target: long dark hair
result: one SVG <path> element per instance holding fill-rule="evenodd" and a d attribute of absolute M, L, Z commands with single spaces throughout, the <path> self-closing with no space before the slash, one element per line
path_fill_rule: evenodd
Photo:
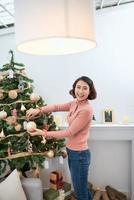
<path fill-rule="evenodd" d="M 97 96 L 96 89 L 95 89 L 93 81 L 88 77 L 86 76 L 82 76 L 77 79 L 75 81 L 72 86 L 72 89 L 68 92 L 75 98 L 76 98 L 75 93 L 75 89 L 77 82 L 81 80 L 87 83 L 89 87 L 90 91 L 89 95 L 87 99 L 92 100 L 96 98 Z"/>

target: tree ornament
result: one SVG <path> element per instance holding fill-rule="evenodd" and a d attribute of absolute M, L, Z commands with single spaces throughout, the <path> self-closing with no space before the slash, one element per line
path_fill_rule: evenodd
<path fill-rule="evenodd" d="M 16 99 L 18 95 L 16 90 L 10 90 L 8 94 L 9 98 L 14 99 Z"/>
<path fill-rule="evenodd" d="M 47 155 L 48 158 L 50 158 L 54 157 L 54 151 L 50 150 L 49 150 L 46 155 Z"/>
<path fill-rule="evenodd" d="M 27 123 L 27 131 L 30 132 L 34 132 L 37 127 L 36 123 L 32 121 L 31 121 Z"/>
<path fill-rule="evenodd" d="M 65 150 L 61 150 L 61 154 L 63 158 L 66 158 L 67 156 L 67 151 Z"/>
<path fill-rule="evenodd" d="M 46 140 L 44 136 L 42 136 L 42 141 L 41 142 L 42 144 L 46 144 Z"/>
<path fill-rule="evenodd" d="M 16 117 L 17 115 L 17 110 L 15 109 L 14 108 L 11 112 L 12 115 Z"/>
<path fill-rule="evenodd" d="M 0 119 L 5 119 L 7 117 L 7 113 L 3 110 L 1 111 L 0 112 Z"/>
<path fill-rule="evenodd" d="M 26 76 L 27 74 L 26 70 L 24 69 L 22 70 L 21 71 L 22 75 Z"/>
<path fill-rule="evenodd" d="M 4 138 L 5 137 L 3 129 L 2 130 L 0 134 L 0 138 Z"/>
<path fill-rule="evenodd" d="M 17 120 L 15 116 L 10 116 L 6 118 L 6 121 L 8 125 L 12 125 L 16 124 L 16 122 Z"/>
<path fill-rule="evenodd" d="M 0 91 L 0 100 L 2 100 L 4 98 L 3 91 Z"/>
<path fill-rule="evenodd" d="M 9 69 L 8 72 L 9 75 L 6 77 L 10 79 L 13 78 L 14 73 L 12 69 Z"/>
<path fill-rule="evenodd" d="M 30 100 L 33 102 L 37 102 L 40 98 L 41 97 L 37 94 L 33 93 L 30 95 Z"/>
<path fill-rule="evenodd" d="M 21 110 L 23 112 L 27 109 L 25 107 L 22 103 L 20 111 Z"/>
<path fill-rule="evenodd" d="M 24 130 L 27 130 L 27 123 L 29 122 L 25 121 L 24 120 L 23 125 Z"/>
<path fill-rule="evenodd" d="M 27 151 L 31 153 L 33 152 L 32 148 L 32 144 L 28 138 L 28 144 Z"/>
<path fill-rule="evenodd" d="M 17 124 L 15 127 L 15 129 L 17 132 L 21 130 L 21 124 Z"/>
<path fill-rule="evenodd" d="M 18 86 L 19 92 L 23 92 L 24 91 L 25 83 L 23 80 L 20 80 Z"/>

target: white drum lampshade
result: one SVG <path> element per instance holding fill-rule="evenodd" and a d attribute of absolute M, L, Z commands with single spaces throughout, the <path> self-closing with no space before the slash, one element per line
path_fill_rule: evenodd
<path fill-rule="evenodd" d="M 94 22 L 94 11 L 93 0 L 15 0 L 15 27 L 16 41 L 17 49 L 22 52 L 35 55 L 60 55 L 77 53 L 81 52 L 86 51 L 95 47 L 96 45 L 95 39 Z"/>

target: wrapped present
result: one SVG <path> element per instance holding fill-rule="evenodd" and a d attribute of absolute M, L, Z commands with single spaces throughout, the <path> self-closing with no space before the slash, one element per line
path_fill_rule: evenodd
<path fill-rule="evenodd" d="M 58 190 L 50 189 L 52 188 L 49 189 L 45 191 L 44 192 L 43 194 L 44 200 L 56 200 L 59 196 L 59 191 Z"/>
<path fill-rule="evenodd" d="M 64 182 L 63 185 L 63 189 L 65 193 L 65 200 L 71 199 L 70 198 L 72 193 L 71 188 L 71 184 L 66 182 Z"/>
<path fill-rule="evenodd" d="M 66 182 L 63 182 L 63 189 L 57 190 L 55 190 L 51 188 L 45 191 L 44 192 L 43 197 L 44 195 L 44 200 L 69 200 L 71 196 L 72 191 L 71 190 L 71 184 Z"/>
<path fill-rule="evenodd" d="M 55 190 L 62 189 L 63 187 L 63 177 L 61 172 L 59 171 L 54 171 L 50 173 L 50 188 L 54 189 Z"/>

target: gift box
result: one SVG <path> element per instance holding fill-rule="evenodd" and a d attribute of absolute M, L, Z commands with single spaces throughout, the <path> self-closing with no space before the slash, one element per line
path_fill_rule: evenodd
<path fill-rule="evenodd" d="M 66 182 L 64 182 L 63 185 L 63 189 L 65 193 L 65 200 L 71 199 L 70 198 L 72 193 L 71 188 L 71 184 Z"/>
<path fill-rule="evenodd" d="M 63 177 L 61 172 L 59 171 L 54 171 L 50 173 L 50 188 L 54 189 L 55 190 L 62 189 L 63 187 Z"/>
<path fill-rule="evenodd" d="M 43 194 L 44 200 L 56 200 L 59 196 L 59 191 L 58 190 L 50 189 L 52 188 L 49 189 L 45 191 L 44 192 Z"/>
<path fill-rule="evenodd" d="M 44 195 L 44 200 L 69 200 L 71 196 L 72 191 L 71 190 L 71 184 L 66 182 L 63 182 L 63 189 L 57 190 L 55 190 L 51 188 L 45 191 L 44 192 L 43 197 Z"/>

